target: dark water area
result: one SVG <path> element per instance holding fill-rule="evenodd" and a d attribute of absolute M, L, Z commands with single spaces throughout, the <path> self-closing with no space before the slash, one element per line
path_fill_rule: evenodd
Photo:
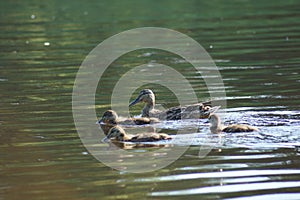
<path fill-rule="evenodd" d="M 300 24 L 299 1 L 199 1 L 84 1 L 56 1 L 0 1 L 0 8 L 0 190 L 0 199 L 183 199 L 300 199 L 300 164 L 299 160 L 300 148 Z M 184 128 L 191 128 L 190 135 L 175 135 L 179 140 L 157 143 L 164 153 L 153 153 L 149 160 L 168 159 L 170 147 L 184 147 L 188 149 L 175 161 L 161 169 L 145 173 L 132 173 L 113 169 L 99 161 L 84 146 L 75 126 L 72 113 L 72 93 L 76 74 L 89 52 L 104 40 L 120 32 L 145 26 L 150 27 L 162 27 L 176 30 L 189 36 L 202 45 L 215 62 L 224 83 L 226 107 L 220 108 L 222 119 L 225 124 L 244 123 L 258 127 L 259 131 L 246 134 L 225 134 L 211 136 L 206 120 L 166 121 L 153 125 L 156 129 L 172 134 Z M 122 56 L 112 63 L 102 76 L 95 95 L 95 109 L 98 117 L 111 106 L 111 95 L 115 85 L 126 72 L 138 65 L 161 63 L 175 68 L 188 79 L 200 101 L 210 100 L 210 95 L 202 76 L 193 72 L 190 64 L 179 56 L 165 51 L 154 49 L 141 49 Z M 157 84 L 146 84 L 138 87 L 132 97 L 136 95 L 141 88 L 150 88 L 155 92 L 157 99 L 156 103 L 165 108 L 178 105 L 178 99 L 170 90 Z M 135 148 L 126 150 L 129 157 L 141 152 L 152 152 L 157 148 Z M 206 156 L 201 157 L 200 153 L 210 137 L 212 142 Z M 99 137 L 99 148 L 106 152 L 110 144 L 100 142 L 103 138 Z M 139 115 L 142 104 L 130 109 L 132 115 Z M 95 116 L 89 116 L 90 126 L 97 128 Z M 125 165 L 125 158 L 119 158 L 120 165 Z M 138 129 L 146 130 L 152 127 L 146 126 Z M 196 130 L 192 129 L 200 124 L 200 128 Z"/>

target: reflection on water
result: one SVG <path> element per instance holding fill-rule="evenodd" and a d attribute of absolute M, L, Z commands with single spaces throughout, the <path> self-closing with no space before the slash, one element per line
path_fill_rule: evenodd
<path fill-rule="evenodd" d="M 177 1 L 151 2 L 147 1 L 121 2 L 92 1 L 84 4 L 78 1 L 55 0 L 50 2 L 24 1 L 1 1 L 0 36 L 1 51 L 0 76 L 0 199 L 184 199 L 299 199 L 300 178 L 299 163 L 300 132 L 299 91 L 300 86 L 299 71 L 300 39 L 299 2 L 293 0 L 268 2 L 236 1 L 221 2 L 217 1 Z M 176 122 L 166 121 L 155 125 L 157 131 L 173 134 L 182 128 L 199 127 L 199 131 L 175 135 L 176 140 L 157 143 L 155 148 L 147 148 L 143 147 L 126 149 L 128 155 L 141 152 L 153 152 L 149 160 L 165 156 L 154 152 L 158 149 L 165 150 L 173 146 L 189 147 L 183 155 L 167 167 L 153 172 L 136 174 L 114 170 L 95 159 L 84 147 L 75 129 L 72 115 L 71 96 L 76 73 L 85 56 L 99 43 L 112 35 L 125 30 L 144 26 L 166 27 L 183 32 L 198 41 L 210 54 L 218 66 L 225 85 L 227 105 L 226 113 L 222 115 L 224 124 L 239 123 L 251 124 L 258 127 L 260 131 L 247 134 L 234 134 L 210 135 L 208 124 L 203 120 L 180 121 Z M 99 117 L 110 107 L 110 95 L 115 84 L 125 72 L 140 64 L 157 63 L 173 66 L 189 80 L 201 101 L 209 100 L 210 95 L 200 74 L 195 74 L 189 64 L 179 56 L 166 52 L 150 49 L 127 53 L 112 64 L 101 79 L 103 84 L 98 86 L 96 97 L 96 110 Z M 157 103 L 164 107 L 171 107 L 178 103 L 175 95 L 166 88 L 149 84 L 144 86 L 156 91 Z M 208 143 L 213 147 L 207 156 L 198 157 Z M 100 135 L 98 145 L 104 150 L 117 147 L 101 142 Z M 142 107 L 138 106 L 131 111 L 133 115 L 138 115 Z M 91 116 L 91 126 L 95 126 L 96 119 Z"/>

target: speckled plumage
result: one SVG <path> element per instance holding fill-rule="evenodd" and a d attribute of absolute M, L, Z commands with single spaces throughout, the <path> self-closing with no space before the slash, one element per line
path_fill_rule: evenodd
<path fill-rule="evenodd" d="M 107 110 L 99 120 L 98 119 L 98 124 L 105 124 L 118 125 L 116 124 L 125 125 L 141 125 L 155 123 L 159 122 L 159 120 L 155 118 L 142 117 L 138 118 L 119 118 L 116 112 L 112 110 Z"/>
<path fill-rule="evenodd" d="M 118 141 L 137 142 L 151 142 L 163 140 L 168 140 L 172 138 L 168 135 L 163 133 L 149 133 L 149 132 L 137 134 L 135 135 L 128 135 L 122 127 L 118 126 L 113 126 L 109 131 L 107 136 L 105 137 L 108 139 L 113 139 Z"/>

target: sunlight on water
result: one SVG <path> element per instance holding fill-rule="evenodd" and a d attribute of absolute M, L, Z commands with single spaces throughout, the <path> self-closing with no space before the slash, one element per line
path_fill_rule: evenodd
<path fill-rule="evenodd" d="M 225 119 L 225 124 L 232 124 L 237 123 L 253 125 L 259 128 L 259 132 L 245 133 L 225 133 L 221 134 L 221 137 L 214 135 L 210 135 L 209 124 L 204 120 L 191 120 L 169 121 L 163 121 L 154 125 L 157 131 L 161 131 L 169 129 L 168 133 L 172 135 L 177 133 L 177 130 L 183 129 L 187 129 L 190 127 L 199 127 L 199 133 L 191 133 L 182 135 L 178 134 L 173 136 L 174 140 L 158 142 L 154 144 L 197 145 L 204 145 L 209 142 L 208 138 L 211 138 L 214 142 L 213 147 L 226 148 L 236 147 L 257 148 L 261 149 L 266 148 L 291 148 L 300 147 L 300 137 L 299 133 L 300 123 L 300 112 L 296 111 L 275 111 L 271 110 L 267 111 L 256 111 L 257 108 L 246 107 L 238 109 L 228 109 L 224 117 Z M 270 108 L 263 108 L 266 109 L 272 109 Z"/>

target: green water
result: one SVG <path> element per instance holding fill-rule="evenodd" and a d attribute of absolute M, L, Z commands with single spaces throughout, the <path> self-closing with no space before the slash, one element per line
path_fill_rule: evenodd
<path fill-rule="evenodd" d="M 268 199 L 300 199 L 300 171 L 299 167 L 300 125 L 300 69 L 300 26 L 299 1 L 162 1 L 60 1 L 0 1 L 0 137 L 0 199 L 226 199 L 248 197 Z M 102 41 L 120 32 L 130 29 L 144 26 L 169 28 L 184 33 L 198 42 L 206 49 L 220 70 L 226 90 L 227 113 L 224 117 L 226 123 L 246 122 L 259 127 L 261 131 L 247 136 L 239 134 L 235 135 L 223 136 L 223 143 L 217 146 L 204 158 L 197 157 L 202 143 L 194 142 L 180 158 L 165 168 L 149 173 L 134 174 L 115 170 L 101 163 L 90 154 L 83 145 L 75 127 L 72 114 L 72 90 L 77 71 L 88 53 Z M 140 64 L 154 62 L 173 66 L 190 81 L 200 100 L 209 100 L 209 94 L 202 78 L 191 73 L 191 66 L 179 57 L 168 52 L 152 49 L 131 52 L 116 60 L 104 74 L 96 94 L 96 111 L 99 118 L 105 110 L 110 108 L 110 98 L 115 84 L 125 72 Z M 147 84 L 144 86 L 154 90 L 157 97 L 157 103 L 165 107 L 173 106 L 178 103 L 176 96 L 160 85 Z M 180 125 L 167 123 L 160 127 L 171 133 Z M 132 114 L 139 114 L 141 105 L 131 109 Z M 208 134 L 208 127 L 201 129 L 200 136 Z M 95 126 L 95 120 L 92 116 L 91 127 Z M 138 87 L 133 96 L 142 88 Z M 103 148 L 107 148 L 107 144 L 101 144 Z"/>

